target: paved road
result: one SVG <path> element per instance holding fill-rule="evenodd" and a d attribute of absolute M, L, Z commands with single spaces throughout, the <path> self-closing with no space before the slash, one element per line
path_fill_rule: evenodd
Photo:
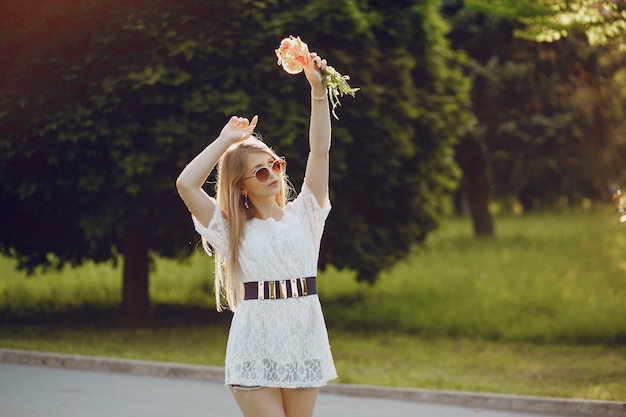
<path fill-rule="evenodd" d="M 0 363 L 0 417 L 144 417 L 237 417 L 241 415 L 227 389 L 217 382 L 116 373 Z M 414 417 L 418 416 L 439 417 L 546 417 L 555 415 L 477 409 L 469 407 L 422 403 L 400 400 L 367 398 L 321 393 L 316 408 L 315 417 Z"/>

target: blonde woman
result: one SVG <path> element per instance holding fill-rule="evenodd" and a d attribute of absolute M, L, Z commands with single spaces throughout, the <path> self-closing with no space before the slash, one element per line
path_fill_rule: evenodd
<path fill-rule="evenodd" d="M 311 86 L 310 150 L 301 192 L 293 201 L 288 202 L 289 190 L 285 169 L 287 162 L 253 134 L 259 117 L 249 119 L 233 116 L 223 128 L 218 138 L 190 162 L 177 179 L 177 187 L 181 197 L 191 212 L 196 229 L 201 235 L 207 250 L 214 249 L 216 257 L 215 290 L 218 310 L 222 309 L 222 300 L 234 312 L 226 350 L 225 381 L 245 417 L 311 417 L 319 388 L 336 377 L 324 319 L 316 289 L 316 276 L 320 242 L 326 218 L 330 210 L 328 194 L 329 156 L 331 130 L 329 105 L 320 72 L 327 62 L 311 52 L 304 73 Z M 217 184 L 216 199 L 207 195 L 201 187 L 217 164 Z"/>

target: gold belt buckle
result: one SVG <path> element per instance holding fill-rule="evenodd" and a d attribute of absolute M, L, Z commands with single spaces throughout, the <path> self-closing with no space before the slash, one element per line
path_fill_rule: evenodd
<path fill-rule="evenodd" d="M 275 300 L 276 298 L 276 286 L 275 281 L 270 281 L 268 282 L 269 286 L 269 296 L 270 300 Z"/>
<path fill-rule="evenodd" d="M 303 296 L 307 296 L 308 294 L 307 287 L 306 278 L 300 278 L 301 294 Z"/>

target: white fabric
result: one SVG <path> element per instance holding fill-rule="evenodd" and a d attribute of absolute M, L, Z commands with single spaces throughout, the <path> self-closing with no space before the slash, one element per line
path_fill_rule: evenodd
<path fill-rule="evenodd" d="M 318 296 L 310 296 L 277 300 L 245 300 L 238 306 L 231 324 L 226 353 L 225 385 L 233 385 L 292 388 L 320 387 L 337 376 L 331 354 L 325 322 Z M 297 198 L 286 205 L 282 218 L 278 221 L 253 219 L 248 222 L 240 246 L 240 260 L 244 282 L 280 280 L 316 276 L 320 243 L 325 221 L 331 208 L 329 199 L 320 207 L 312 193 L 305 184 Z M 207 229 L 194 220 L 195 228 L 218 251 L 226 258 L 228 257 L 228 238 L 226 222 L 220 210 L 216 210 Z"/>

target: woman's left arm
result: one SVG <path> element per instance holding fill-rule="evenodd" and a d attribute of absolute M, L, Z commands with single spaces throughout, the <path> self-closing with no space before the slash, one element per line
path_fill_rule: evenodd
<path fill-rule="evenodd" d="M 327 63 L 314 53 L 311 53 L 308 65 L 304 71 L 307 79 L 311 86 L 311 114 L 309 135 L 310 151 L 306 167 L 304 181 L 316 198 L 320 206 L 323 206 L 324 202 L 327 197 L 329 177 L 329 154 L 331 139 L 331 125 L 329 104 L 326 90 L 323 85 L 321 71 Z"/>

